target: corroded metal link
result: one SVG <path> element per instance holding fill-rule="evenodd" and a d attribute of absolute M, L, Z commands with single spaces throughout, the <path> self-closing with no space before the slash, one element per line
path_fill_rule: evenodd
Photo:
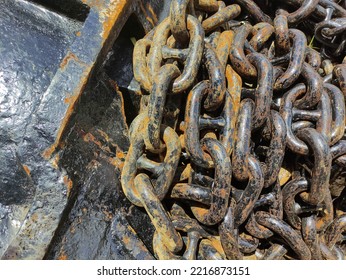
<path fill-rule="evenodd" d="M 255 216 L 257 221 L 264 226 L 269 228 L 282 237 L 298 256 L 300 259 L 307 260 L 311 259 L 311 254 L 309 249 L 297 232 L 286 223 L 276 217 L 265 212 L 257 212 Z"/>
<path fill-rule="evenodd" d="M 157 151 L 160 147 L 160 129 L 162 122 L 163 115 L 163 111 L 166 101 L 166 97 L 167 95 L 173 80 L 180 75 L 180 71 L 175 65 L 171 64 L 163 65 L 155 77 L 151 93 L 149 98 L 148 113 L 148 122 L 144 139 L 147 149 Z"/>
<path fill-rule="evenodd" d="M 217 12 L 219 8 L 218 1 L 216 0 L 193 0 L 196 8 L 197 9 L 207 12 Z"/>
<path fill-rule="evenodd" d="M 315 50 L 312 48 L 308 46 L 306 49 L 306 62 L 316 71 L 318 71 L 322 63 L 320 54 Z"/>
<path fill-rule="evenodd" d="M 139 198 L 139 195 L 134 185 L 134 180 L 139 168 L 151 167 L 149 162 L 143 159 L 138 164 L 138 161 L 144 153 L 145 146 L 143 132 L 143 123 L 135 132 L 131 140 L 131 144 L 126 158 L 121 177 L 122 188 L 127 198 L 134 204 L 140 207 L 144 207 Z M 156 175 L 158 176 L 155 185 L 155 192 L 161 201 L 166 194 L 172 182 L 178 162 L 181 151 L 180 142 L 178 137 L 175 131 L 169 127 L 163 127 L 161 130 L 161 136 L 167 148 L 164 163 L 160 164 Z"/>
<path fill-rule="evenodd" d="M 275 43 L 276 51 L 278 55 L 283 55 L 290 52 L 290 39 L 288 25 L 287 19 L 286 15 L 280 14 L 276 16 L 274 20 L 275 36 Z"/>
<path fill-rule="evenodd" d="M 134 77 L 147 92 L 151 92 L 152 86 L 152 77 L 150 74 L 149 76 L 148 67 L 146 60 L 148 50 L 151 48 L 152 41 L 148 39 L 144 38 L 139 40 L 138 40 L 135 45 L 133 55 L 133 67 Z"/>
<path fill-rule="evenodd" d="M 271 18 L 262 11 L 254 1 L 250 0 L 235 0 L 235 2 L 239 4 L 243 9 L 247 11 L 248 14 L 257 22 L 265 22 L 272 23 L 272 22 Z"/>
<path fill-rule="evenodd" d="M 269 229 L 261 225 L 256 221 L 254 212 L 252 212 L 246 223 L 245 228 L 249 234 L 250 233 L 253 236 L 259 239 L 267 239 L 271 237 L 274 233 Z"/>
<path fill-rule="evenodd" d="M 226 7 L 222 8 L 217 12 L 213 15 L 209 17 L 202 22 L 202 27 L 203 27 L 206 34 L 216 29 L 225 23 L 235 18 L 240 14 L 241 10 L 239 5 L 234 4 Z"/>
<path fill-rule="evenodd" d="M 249 43 L 253 48 L 256 52 L 259 52 L 268 41 L 274 32 L 274 28 L 271 24 L 267 23 L 259 23 L 253 26 L 253 36 L 250 40 Z"/>
<path fill-rule="evenodd" d="M 320 241 L 319 244 L 320 249 L 323 259 L 328 260 L 337 260 L 337 257 L 332 250 L 329 249 L 327 245 Z"/>
<path fill-rule="evenodd" d="M 257 86 L 255 96 L 255 107 L 252 125 L 252 129 L 257 129 L 264 125 L 266 121 L 270 115 L 270 109 L 273 92 L 273 68 L 271 64 L 268 59 L 264 55 L 254 53 L 247 56 L 250 63 L 251 63 L 256 67 L 258 76 Z"/>
<path fill-rule="evenodd" d="M 255 158 L 249 154 L 247 161 L 248 161 L 248 173 L 249 181 L 247 186 L 243 192 L 236 206 L 234 215 L 235 219 L 235 227 L 237 228 L 244 223 L 253 209 L 254 205 L 258 198 L 262 190 L 264 182 L 263 173 L 259 161 Z"/>
<path fill-rule="evenodd" d="M 211 189 L 208 187 L 204 187 L 199 185 L 186 183 L 177 183 L 173 188 L 171 193 L 171 197 L 173 198 L 184 199 L 194 201 L 210 206 L 211 200 Z"/>
<path fill-rule="evenodd" d="M 197 19 L 189 15 L 187 18 L 187 28 L 190 33 L 189 53 L 187 57 L 185 62 L 185 66 L 180 76 L 176 78 L 173 84 L 172 93 L 175 94 L 182 92 L 189 88 L 193 83 L 198 71 L 199 66 L 202 58 L 203 49 L 204 45 L 204 33 L 203 29 L 201 25 Z M 151 75 L 155 76 L 158 72 L 161 66 L 163 60 L 162 49 L 166 44 L 168 37 L 170 33 L 170 19 L 166 18 L 156 29 L 154 34 L 152 47 L 148 55 L 148 64 L 149 70 Z"/>
<path fill-rule="evenodd" d="M 311 204 L 316 205 L 322 202 L 327 191 L 328 191 L 330 174 L 331 164 L 332 157 L 331 159 L 330 149 L 328 144 L 322 135 L 318 133 L 315 129 L 310 128 L 306 128 L 297 132 L 297 136 L 307 143 L 312 150 L 314 157 L 314 166 L 312 170 L 312 176 L 310 184 L 310 192 L 301 195 L 304 200 Z"/>
<path fill-rule="evenodd" d="M 231 167 L 231 162 L 229 157 L 227 157 L 226 151 L 222 144 L 217 140 L 208 138 L 204 138 L 201 142 L 203 146 L 211 156 L 214 162 L 215 170 L 215 180 L 211 190 L 211 200 L 209 209 L 196 207 L 192 206 L 191 209 L 193 213 L 197 220 L 204 224 L 209 225 L 213 225 L 221 222 L 226 214 L 231 188 L 231 176 L 232 172 Z"/>
<path fill-rule="evenodd" d="M 226 87 L 226 81 L 224 72 L 221 64 L 214 49 L 208 44 L 205 45 L 204 54 L 205 64 L 207 68 L 209 75 L 209 79 L 211 84 L 211 88 L 206 99 L 204 103 L 204 109 L 213 111 L 220 107 L 223 102 L 225 97 Z"/>
<path fill-rule="evenodd" d="M 170 59 L 172 58 L 181 61 L 185 61 L 187 58 L 189 53 L 189 49 L 179 49 L 171 48 L 165 45 L 165 46 L 162 47 L 162 55 L 163 59 Z"/>
<path fill-rule="evenodd" d="M 239 248 L 242 253 L 247 254 L 253 253 L 257 248 L 259 244 L 259 240 L 258 239 L 251 236 L 250 235 L 242 234 L 238 239 Z"/>
<path fill-rule="evenodd" d="M 301 221 L 300 217 L 296 214 L 295 203 L 295 197 L 296 195 L 305 191 L 308 189 L 307 183 L 306 179 L 302 178 L 297 178 L 293 180 L 292 180 L 286 184 L 282 191 L 283 201 L 283 207 L 289 224 L 296 229 L 300 230 L 301 228 Z"/>
<path fill-rule="evenodd" d="M 137 175 L 134 181 L 135 187 L 139 195 L 140 199 L 152 222 L 155 227 L 157 232 L 161 237 L 163 241 L 164 246 L 166 246 L 170 252 L 175 253 L 181 250 L 183 246 L 183 242 L 179 233 L 175 229 L 172 222 L 169 217 L 161 202 L 154 193 L 154 189 L 151 184 L 150 180 L 148 176 L 142 173 L 142 174 Z"/>
<path fill-rule="evenodd" d="M 331 154 L 333 159 L 334 159 L 341 156 L 346 154 L 346 140 L 342 140 L 335 144 L 334 146 L 330 147 Z"/>
<path fill-rule="evenodd" d="M 283 246 L 279 244 L 274 244 L 268 249 L 267 249 L 263 257 L 264 260 L 281 260 L 287 252 L 287 249 Z"/>
<path fill-rule="evenodd" d="M 318 232 L 324 232 L 327 227 L 333 222 L 334 211 L 333 200 L 331 194 L 332 193 L 328 190 L 326 193 L 326 194 L 322 203 L 321 202 L 321 206 L 323 210 L 319 217 L 317 219 L 316 224 L 316 228 Z"/>
<path fill-rule="evenodd" d="M 319 110 L 320 108 L 321 115 L 316 124 L 316 129 L 325 139 L 328 144 L 331 142 L 331 138 L 332 120 L 332 110 L 331 101 L 329 96 L 325 90 L 323 89 L 319 104 L 318 105 Z"/>
<path fill-rule="evenodd" d="M 201 108 L 201 104 L 203 96 L 207 94 L 211 87 L 210 81 L 202 81 L 195 86 L 191 91 L 188 96 L 186 107 L 185 116 L 185 140 L 186 150 L 189 154 L 192 161 L 198 165 L 206 168 L 210 168 L 213 166 L 213 162 L 208 154 L 202 151 L 200 144 L 200 140 L 199 123 L 198 118 L 200 115 Z"/>
<path fill-rule="evenodd" d="M 225 71 L 228 59 L 231 46 L 234 36 L 234 32 L 230 30 L 226 30 L 220 34 L 219 40 L 215 50 L 221 65 L 221 67 L 224 73 L 225 73 Z"/>
<path fill-rule="evenodd" d="M 342 215 L 334 220 L 332 224 L 329 226 L 325 235 L 326 237 L 326 243 L 329 248 L 331 248 L 340 240 L 342 232 L 346 231 L 346 215 Z"/>
<path fill-rule="evenodd" d="M 336 78 L 339 84 L 341 90 L 343 93 L 345 99 L 346 97 L 346 64 L 337 64 L 339 65 L 335 65 L 333 70 L 333 74 Z"/>
<path fill-rule="evenodd" d="M 154 253 L 156 258 L 160 260 L 181 260 L 182 258 L 181 256 L 173 253 L 164 245 L 166 240 L 164 238 L 158 231 L 155 231 L 153 237 L 153 247 Z"/>
<path fill-rule="evenodd" d="M 339 47 L 339 44 L 334 42 L 323 33 L 323 30 L 329 28 L 327 29 L 332 29 L 340 27 L 340 24 L 335 21 L 331 20 L 327 20 L 329 21 L 324 21 L 317 24 L 315 28 L 315 36 L 316 40 L 317 40 L 324 45 L 332 48 L 335 49 Z"/>
<path fill-rule="evenodd" d="M 170 28 L 175 39 L 175 40 L 183 45 L 188 43 L 189 39 L 189 33 L 187 29 L 186 16 L 187 7 L 190 1 L 191 0 L 174 0 L 176 1 L 171 1 L 170 12 Z"/>
<path fill-rule="evenodd" d="M 231 98 L 231 101 L 232 105 L 225 105 L 224 109 L 225 113 L 228 106 L 233 108 L 230 114 L 230 133 L 232 133 L 232 137 L 229 140 L 230 154 L 231 156 L 236 140 L 236 123 L 238 118 L 239 110 L 241 99 L 241 94 L 242 80 L 240 76 L 234 71 L 230 65 L 228 65 L 227 64 L 225 76 L 226 74 L 227 86 L 228 92 Z M 230 102 L 228 100 L 228 95 L 226 95 L 226 102 Z M 228 145 L 225 145 L 227 152 L 228 150 Z"/>
<path fill-rule="evenodd" d="M 199 246 L 199 251 L 198 253 L 199 259 L 206 260 L 223 260 L 227 259 L 222 255 L 220 251 L 216 249 L 213 243 L 208 239 L 202 239 Z"/>
<path fill-rule="evenodd" d="M 324 19 L 326 16 L 326 9 L 323 7 L 322 7 L 320 3 L 315 7 L 313 14 L 313 15 L 320 19 Z M 284 2 L 297 8 L 299 8 L 301 6 L 304 1 L 305 0 L 287 0 Z"/>
<path fill-rule="evenodd" d="M 316 215 L 310 215 L 312 216 L 304 217 L 302 219 L 302 236 L 305 243 L 306 243 L 310 250 L 312 259 L 317 260 L 322 259 L 322 255 L 320 249 L 318 241 L 318 238 L 316 226 Z"/>
<path fill-rule="evenodd" d="M 252 118 L 252 114 L 254 106 L 253 100 L 246 99 L 241 102 L 240 107 L 238 120 L 236 128 L 237 134 L 236 132 L 237 138 L 232 156 L 233 169 L 233 173 L 234 177 L 238 180 L 242 180 L 243 181 L 247 179 L 249 175 L 248 172 L 248 159 L 250 155 L 250 142 L 251 138 Z"/>
<path fill-rule="evenodd" d="M 295 11 L 287 15 L 288 23 L 291 24 L 297 24 L 309 17 L 310 14 L 314 12 L 319 2 L 319 0 L 304 0 L 300 7 Z"/>
<path fill-rule="evenodd" d="M 252 212 L 245 226 L 245 229 L 253 236 L 260 239 L 266 239 L 272 236 L 273 236 L 273 232 L 269 229 L 261 225 L 256 221 L 254 212 Z M 283 207 L 282 202 L 283 200 L 281 188 L 279 181 L 277 180 L 276 184 L 273 187 L 273 191 L 270 193 L 273 198 L 273 203 L 268 206 L 269 208 L 269 213 L 275 216 L 280 219 L 284 218 L 283 217 Z"/>
<path fill-rule="evenodd" d="M 238 234 L 238 230 L 235 226 L 234 219 L 234 212 L 236 205 L 235 199 L 231 199 L 230 202 L 227 212 L 221 224 L 219 225 L 220 239 L 222 246 L 228 259 L 234 259 L 238 260 L 243 258 L 242 254 L 239 249 L 239 244 L 238 240 L 239 238 Z"/>
<path fill-rule="evenodd" d="M 152 46 L 150 49 L 148 56 L 148 68 L 149 72 L 153 79 L 158 72 L 162 65 L 162 59 L 163 61 L 162 52 L 162 47 L 167 44 L 166 43 L 170 34 L 170 19 L 166 18 L 157 26 L 154 33 L 152 42 Z"/>
<path fill-rule="evenodd" d="M 265 162 L 264 177 L 264 187 L 266 188 L 273 184 L 277 180 L 280 169 L 284 158 L 286 145 L 286 126 L 284 121 L 278 112 L 271 110 L 271 121 L 272 131 L 271 140 L 268 152 L 266 158 Z"/>
<path fill-rule="evenodd" d="M 301 71 L 301 75 L 305 78 L 306 82 L 307 90 L 306 94 L 300 99 L 295 102 L 295 106 L 302 109 L 306 108 L 310 108 L 316 105 L 320 100 L 323 88 L 323 82 L 321 78 L 315 70 L 309 64 L 304 62 Z"/>
<path fill-rule="evenodd" d="M 293 116 L 293 104 L 296 99 L 301 96 L 306 92 L 306 88 L 304 84 L 299 84 L 284 94 L 280 109 L 280 113 L 284 120 L 286 125 L 287 131 L 287 147 L 294 152 L 299 154 L 306 155 L 309 153 L 308 146 L 301 140 L 297 138 L 293 132 L 292 128 Z"/>
<path fill-rule="evenodd" d="M 305 50 L 307 45 L 307 41 L 304 33 L 297 29 L 289 29 L 289 36 L 292 41 L 291 52 L 291 58 L 289 62 L 288 66 L 284 74 L 279 77 L 275 82 L 274 89 L 279 90 L 286 89 L 292 85 L 296 81 L 300 75 L 305 59 Z"/>
<path fill-rule="evenodd" d="M 195 79 L 201 62 L 203 52 L 204 44 L 204 31 L 200 23 L 197 19 L 192 16 L 188 15 L 187 18 L 187 28 L 190 33 L 189 54 L 185 62 L 184 68 L 181 75 L 174 81 L 172 90 L 173 94 L 182 92 L 186 90 L 193 85 Z"/>
<path fill-rule="evenodd" d="M 345 130 L 345 121 L 346 117 L 345 108 L 345 99 L 343 94 L 338 87 L 328 83 L 327 83 L 323 85 L 325 89 L 329 95 L 333 106 L 331 106 L 331 107 L 333 111 L 332 117 L 333 115 L 333 122 L 331 134 L 331 138 L 330 145 L 334 145 L 336 143 L 343 137 Z"/>
<path fill-rule="evenodd" d="M 255 67 L 250 63 L 246 57 L 244 52 L 244 48 L 245 42 L 253 27 L 249 24 L 245 24 L 237 28 L 231 48 L 230 53 L 230 61 L 233 68 L 241 77 L 248 79 L 255 79 L 257 76 L 257 72 Z"/>

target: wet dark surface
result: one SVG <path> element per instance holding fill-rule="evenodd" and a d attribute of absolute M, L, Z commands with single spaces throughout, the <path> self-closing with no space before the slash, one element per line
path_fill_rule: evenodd
<path fill-rule="evenodd" d="M 153 230 L 147 216 L 137 208 L 132 207 L 121 190 L 120 179 L 121 170 L 129 144 L 127 133 L 128 129 L 123 114 L 123 102 L 122 93 L 118 91 L 115 83 L 105 74 L 100 73 L 95 80 L 90 82 L 76 110 L 76 114 L 71 122 L 72 127 L 66 142 L 66 147 L 61 154 L 61 164 L 66 170 L 73 183 L 73 189 L 70 197 L 70 201 L 55 237 L 46 256 L 47 259 L 136 259 L 134 253 L 129 250 L 134 248 L 121 241 L 122 235 L 118 230 L 112 231 L 112 224 L 117 217 L 122 217 L 123 226 L 133 225 L 136 229 L 143 223 L 149 227 L 142 229 L 145 244 L 151 244 L 151 238 Z"/>
<path fill-rule="evenodd" d="M 154 229 L 148 217 L 141 209 L 131 205 L 122 192 L 120 181 L 121 169 L 129 146 L 128 131 L 127 125 L 138 112 L 139 97 L 126 90 L 133 77 L 132 62 L 133 40 L 143 37 L 143 32 L 133 15 L 128 21 L 107 56 L 104 66 L 89 83 L 66 130 L 69 131 L 64 149 L 60 156 L 60 164 L 67 172 L 74 185 L 70 198 L 69 203 L 45 259 L 143 259 L 152 258 L 151 251 L 152 238 Z M 123 240 L 124 233 L 119 227 L 134 227 L 135 231 L 128 240 Z"/>
<path fill-rule="evenodd" d="M 39 110 L 39 106 L 44 94 L 67 51 L 68 46 L 73 42 L 76 32 L 81 28 L 82 24 L 28 2 L 3 0 L 0 4 L 0 148 L 0 209 L 0 256 L 19 231 L 21 224 L 28 214 L 30 209 L 37 202 L 38 208 L 42 208 L 45 202 L 54 197 L 54 202 L 58 203 L 66 195 L 59 184 L 53 184 L 60 175 L 44 162 L 37 151 L 51 140 L 34 130 L 35 116 Z M 53 216 L 54 209 L 49 209 Z M 53 193 L 53 185 L 57 194 Z M 45 170 L 44 176 L 40 175 Z"/>

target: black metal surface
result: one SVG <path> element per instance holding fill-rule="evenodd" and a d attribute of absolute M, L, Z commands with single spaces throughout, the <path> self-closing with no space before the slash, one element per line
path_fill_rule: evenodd
<path fill-rule="evenodd" d="M 11 241 L 16 235 L 34 201 L 40 209 L 48 199 L 58 203 L 65 196 L 63 184 L 54 185 L 55 194 L 48 194 L 53 190 L 52 185 L 58 175 L 55 171 L 39 158 L 40 154 L 35 152 L 46 142 L 50 141 L 46 136 L 35 132 L 33 128 L 35 116 L 38 112 L 40 103 L 52 79 L 74 38 L 76 33 L 81 29 L 82 23 L 70 19 L 29 2 L 2 0 L 0 4 L 0 147 L 0 179 L 0 256 L 4 252 Z M 45 175 L 38 180 L 42 171 L 46 170 Z M 54 213 L 54 208 L 49 210 Z"/>

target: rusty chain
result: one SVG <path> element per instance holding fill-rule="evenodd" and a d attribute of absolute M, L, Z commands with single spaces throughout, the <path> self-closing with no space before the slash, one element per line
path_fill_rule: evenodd
<path fill-rule="evenodd" d="M 159 259 L 345 259 L 346 203 L 345 179 L 346 155 L 345 124 L 346 68 L 346 12 L 345 1 L 317 0 L 258 1 L 236 0 L 231 3 L 213 0 L 172 0 L 169 16 L 135 45 L 133 59 L 134 77 L 141 87 L 143 101 L 140 112 L 130 126 L 130 146 L 122 172 L 121 181 L 124 193 L 135 206 L 144 207 L 156 230 L 153 239 L 154 254 Z"/>

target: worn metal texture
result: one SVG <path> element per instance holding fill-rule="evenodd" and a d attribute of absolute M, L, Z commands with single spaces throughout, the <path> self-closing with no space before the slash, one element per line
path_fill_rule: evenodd
<path fill-rule="evenodd" d="M 91 177 L 83 177 L 85 190 L 77 200 L 78 193 L 71 190 L 82 188 L 74 173 L 88 160 L 87 153 L 97 152 L 84 147 L 84 151 L 73 164 L 62 160 L 64 154 L 65 140 L 71 128 L 75 127 L 73 117 L 78 103 L 86 88 L 92 89 L 97 88 L 95 84 L 88 86 L 95 74 L 100 72 L 107 59 L 111 57 L 110 50 L 124 25 L 131 15 L 135 15 L 140 30 L 151 28 L 157 21 L 162 5 L 153 1 L 142 3 L 136 0 L 100 1 L 85 1 L 5 0 L 0 2 L 0 157 L 2 163 L 0 169 L 0 256 L 4 259 L 42 259 L 45 255 L 55 258 L 53 237 L 58 238 L 57 228 L 64 228 L 61 221 L 75 206 L 72 216 L 81 209 L 79 202 L 91 190 L 87 182 L 92 183 L 99 174 L 95 171 Z M 124 258 L 136 258 L 136 252 L 127 252 L 119 234 L 109 214 L 103 230 L 114 233 L 107 244 L 113 248 L 103 255 L 101 247 L 97 254 L 91 247 L 90 252 L 70 250 L 71 258 L 114 258 L 124 250 Z M 85 224 L 85 233 L 91 228 L 97 229 L 99 210 Z M 106 161 L 102 167 L 104 171 L 116 181 L 117 176 L 111 172 L 113 164 Z M 127 142 L 127 135 L 122 138 L 116 138 L 120 146 Z M 94 124 L 101 121 L 103 113 L 95 116 Z M 119 119 L 119 124 L 124 124 L 125 114 L 120 114 Z M 116 70 L 108 69 L 109 75 L 116 75 Z M 96 112 L 95 108 L 88 106 L 88 110 Z M 118 127 L 119 131 L 125 132 L 125 127 Z M 89 239 L 84 236 L 86 244 L 90 244 Z M 109 190 L 104 189 L 104 193 L 110 195 Z M 108 200 L 99 204 L 108 205 Z M 122 224 L 128 229 L 125 219 Z M 124 79 L 123 87 L 129 80 Z M 71 238 L 71 244 L 77 239 Z M 83 233 L 76 233 L 80 238 Z M 90 230 L 90 241 L 93 236 Z M 114 210 L 112 215 L 119 213 Z M 131 66 L 127 72 L 131 73 Z"/>

